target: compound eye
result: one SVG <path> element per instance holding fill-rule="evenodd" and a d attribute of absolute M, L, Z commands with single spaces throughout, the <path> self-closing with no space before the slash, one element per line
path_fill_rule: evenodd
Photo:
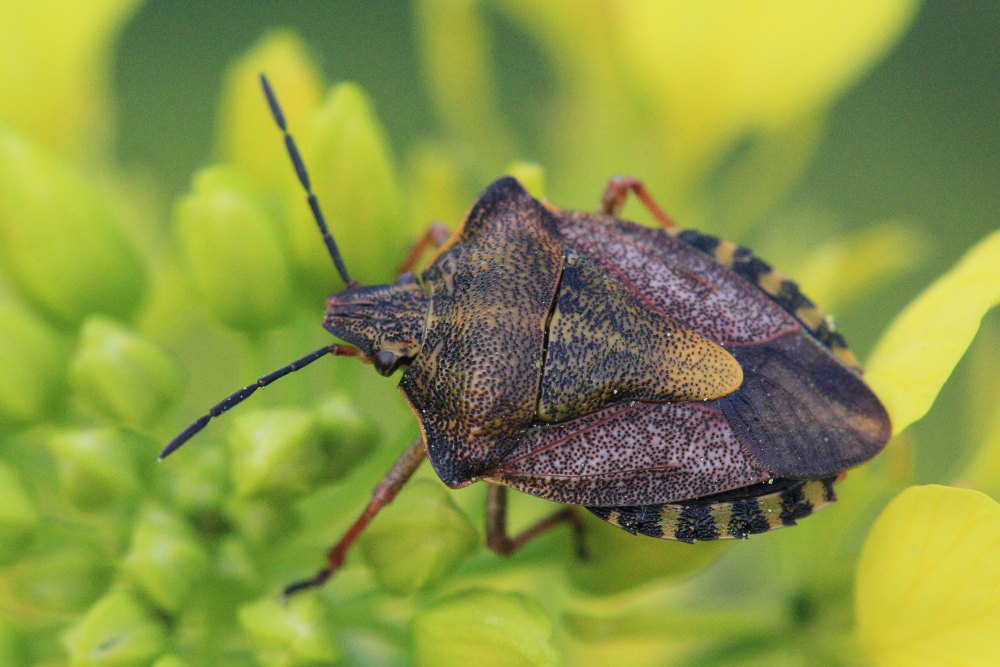
<path fill-rule="evenodd" d="M 387 350 L 377 352 L 373 359 L 373 364 L 377 372 L 384 376 L 389 376 L 397 368 L 400 358 L 395 354 Z"/>

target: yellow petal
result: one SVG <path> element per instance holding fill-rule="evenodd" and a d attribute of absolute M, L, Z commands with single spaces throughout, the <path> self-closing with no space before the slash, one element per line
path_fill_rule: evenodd
<path fill-rule="evenodd" d="M 657 103 L 675 152 L 670 162 L 679 172 L 688 167 L 701 172 L 720 151 L 744 131 L 786 125 L 796 118 L 810 115 L 825 107 L 883 53 L 906 26 L 916 4 L 910 0 L 880 0 L 873 2 L 802 3 L 795 0 L 763 0 L 752 3 L 734 1 L 703 3 L 680 0 L 641 0 L 609 4 L 611 23 L 623 45 L 623 76 L 629 77 Z"/>
<path fill-rule="evenodd" d="M 971 458 L 965 464 L 963 470 L 957 477 L 963 486 L 969 486 L 993 495 L 1000 496 L 1000 396 L 995 390 L 977 398 L 978 402 L 967 414 L 978 415 L 978 421 L 981 426 L 976 432 L 975 442 L 978 446 Z M 983 368 L 976 368 L 975 377 L 989 384 L 977 385 L 973 379 L 972 387 L 995 385 L 995 379 L 1000 372 L 1000 331 L 984 331 L 983 340 L 977 342 L 978 351 L 988 350 L 985 355 L 981 353 L 974 358 Z"/>
<path fill-rule="evenodd" d="M 973 339 L 986 312 L 1000 301 L 1000 230 L 992 234 L 972 248 L 957 265 L 928 288 L 898 316 L 878 344 L 867 367 L 867 380 L 884 403 L 892 419 L 894 432 L 899 433 L 926 413 L 936 398 L 941 388 Z"/>
<path fill-rule="evenodd" d="M 548 125 L 530 149 L 547 164 L 559 164 L 558 179 L 550 183 L 553 200 L 568 203 L 567 190 L 581 202 L 589 202 L 596 185 L 616 170 L 642 177 L 663 206 L 688 227 L 710 220 L 732 225 L 734 211 L 742 221 L 757 215 L 786 191 L 813 157 L 826 109 L 871 67 L 902 34 L 919 4 L 913 0 L 838 1 L 815 3 L 780 0 L 693 2 L 689 0 L 556 0 L 506 0 L 489 7 L 518 25 L 541 57 L 531 76 L 542 82 L 533 86 L 529 109 L 537 107 Z M 450 94 L 452 114 L 469 106 L 462 94 L 441 84 L 442 95 Z M 739 176 L 719 183 L 717 170 L 735 168 Z M 453 49 L 454 29 L 437 37 Z M 628 215 L 646 219 L 636 206 Z M 700 191 L 711 177 L 711 193 Z M 486 143 L 482 154 L 497 152 Z M 458 58 L 445 61 L 455 69 Z"/>
<path fill-rule="evenodd" d="M 907 488 L 885 508 L 868 537 L 860 559 L 856 584 L 856 613 L 860 643 L 876 665 L 961 665 L 996 664 L 1000 647 L 1000 504 L 978 491 L 931 485 Z"/>

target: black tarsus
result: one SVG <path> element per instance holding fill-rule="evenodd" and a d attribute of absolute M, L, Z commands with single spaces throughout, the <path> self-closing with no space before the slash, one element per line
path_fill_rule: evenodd
<path fill-rule="evenodd" d="M 328 228 L 317 198 L 312 188 L 309 176 L 294 139 L 287 129 L 286 120 L 273 90 L 265 75 L 261 73 L 259 77 L 267 103 L 276 124 L 283 135 L 286 148 L 297 176 L 306 194 L 306 198 L 329 253 L 340 276 L 348 287 L 354 287 L 359 284 L 350 278 L 336 243 Z"/>
<path fill-rule="evenodd" d="M 281 596 L 282 600 L 286 602 L 293 596 L 304 590 L 321 586 L 330 577 L 331 573 L 328 569 L 323 569 L 311 578 L 299 581 L 286 586 L 283 590 Z"/>
<path fill-rule="evenodd" d="M 208 412 L 193 422 L 167 444 L 158 456 L 161 461 L 203 429 L 213 417 L 217 417 L 248 398 L 259 389 L 265 387 L 283 376 L 300 369 L 328 354 L 338 355 L 344 353 L 344 346 L 335 344 L 323 347 L 285 366 L 263 376 L 254 383 L 246 386 L 235 392 L 212 407 Z"/>

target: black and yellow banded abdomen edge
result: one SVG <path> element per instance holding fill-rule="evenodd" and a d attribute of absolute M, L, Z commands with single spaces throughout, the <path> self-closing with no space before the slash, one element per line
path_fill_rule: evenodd
<path fill-rule="evenodd" d="M 815 480 L 780 479 L 731 492 L 716 495 L 687 502 L 617 507 L 585 507 L 593 514 L 633 534 L 688 542 L 735 538 L 746 538 L 751 535 L 790 525 L 837 500 L 832 486 L 840 479 L 834 476 Z"/>

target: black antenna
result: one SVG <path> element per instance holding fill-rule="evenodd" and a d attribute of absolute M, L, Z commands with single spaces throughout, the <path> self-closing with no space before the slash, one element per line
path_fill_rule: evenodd
<path fill-rule="evenodd" d="M 260 378 L 254 383 L 246 386 L 232 394 L 215 405 L 204 415 L 193 422 L 167 444 L 160 454 L 158 459 L 162 460 L 189 440 L 204 428 L 212 418 L 217 417 L 248 398 L 259 389 L 292 372 L 300 369 L 328 354 L 336 356 L 353 356 L 358 353 L 358 349 L 345 345 L 334 344 L 319 349 L 291 363 Z"/>
<path fill-rule="evenodd" d="M 276 96 L 265 75 L 262 72 L 259 76 L 263 91 L 275 122 L 283 134 L 285 144 L 298 178 L 307 196 L 306 198 L 330 255 L 339 274 L 348 288 L 359 286 L 349 276 L 340 254 L 338 247 L 328 228 L 320 208 L 318 200 L 311 187 L 311 183 L 305 166 L 293 137 L 288 131 L 284 115 L 277 100 Z"/>

